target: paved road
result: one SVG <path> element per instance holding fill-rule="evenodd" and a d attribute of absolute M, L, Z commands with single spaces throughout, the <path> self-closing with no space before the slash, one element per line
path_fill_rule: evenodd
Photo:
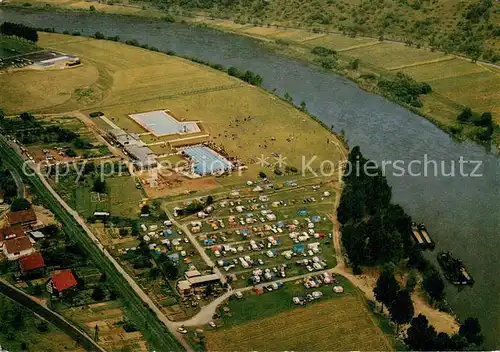
<path fill-rule="evenodd" d="M 225 283 L 226 279 L 219 269 L 212 260 L 206 253 L 202 245 L 197 241 L 195 236 L 191 233 L 187 225 L 182 225 L 177 221 L 175 219 L 172 213 L 167 209 L 164 210 L 174 225 L 181 229 L 187 236 L 190 241 L 199 253 L 205 262 L 207 266 L 213 268 L 213 272 L 219 276 L 221 280 L 221 282 Z"/>
<path fill-rule="evenodd" d="M 31 311 L 41 318 L 54 325 L 84 347 L 87 351 L 96 351 L 105 352 L 105 350 L 96 343 L 91 337 L 57 313 L 44 306 L 22 291 L 13 286 L 9 283 L 2 279 L 0 279 L 0 293 L 8 297 Z"/>

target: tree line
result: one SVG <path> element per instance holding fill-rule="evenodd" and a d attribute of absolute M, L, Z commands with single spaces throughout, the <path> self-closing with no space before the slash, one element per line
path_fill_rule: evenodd
<path fill-rule="evenodd" d="M 422 107 L 423 105 L 418 96 L 428 94 L 433 91 L 431 87 L 428 83 L 422 82 L 417 82 L 410 76 L 399 71 L 393 78 L 383 78 L 378 82 L 378 86 L 381 90 L 383 92 L 389 95 L 398 101 L 418 108 Z"/>
<path fill-rule="evenodd" d="M 9 22 L 5 22 L 0 25 L 0 33 L 10 36 L 14 36 L 18 37 L 23 38 L 32 42 L 38 42 L 38 34 L 36 29 L 25 25 L 16 23 Z"/>
<path fill-rule="evenodd" d="M 496 127 L 494 122 L 492 116 L 491 112 L 484 112 L 481 114 L 475 112 L 469 107 L 464 107 L 460 114 L 457 117 L 457 121 L 461 124 L 466 124 L 474 126 L 472 133 L 474 138 L 482 142 L 490 141 Z"/>
<path fill-rule="evenodd" d="M 405 341 L 412 350 L 462 350 L 470 348 L 473 343 L 477 348 L 482 342 L 481 330 L 476 319 L 469 318 L 465 322 L 459 334 L 452 336 L 436 332 L 432 326 L 425 327 L 426 318 L 419 316 L 415 318 L 411 294 L 417 282 L 416 274 L 410 277 L 403 289 L 394 277 L 395 265 L 404 265 L 413 272 L 417 270 L 421 271 L 423 277 L 422 286 L 433 304 L 442 305 L 444 297 L 444 282 L 437 268 L 422 256 L 422 250 L 413 240 L 411 236 L 412 219 L 400 205 L 391 203 L 392 192 L 382 171 L 373 162 L 362 155 L 360 148 L 356 146 L 349 152 L 348 165 L 343 176 L 344 187 L 337 212 L 337 218 L 341 225 L 342 243 L 355 274 L 361 273 L 362 267 L 380 265 L 382 272 L 374 289 L 375 299 L 388 309 L 391 319 L 396 324 L 398 331 L 401 324 L 412 323 Z"/>

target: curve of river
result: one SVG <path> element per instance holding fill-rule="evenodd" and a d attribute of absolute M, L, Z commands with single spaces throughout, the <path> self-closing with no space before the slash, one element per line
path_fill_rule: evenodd
<path fill-rule="evenodd" d="M 343 129 L 351 146 L 358 145 L 366 156 L 379 162 L 401 160 L 407 163 L 413 160 L 436 160 L 439 168 L 443 162 L 448 173 L 455 162 L 455 176 L 433 176 L 434 165 L 428 162 L 428 176 L 398 176 L 388 173 L 388 180 L 393 189 L 394 201 L 399 202 L 416 221 L 425 222 L 439 249 L 451 250 L 465 261 L 476 282 L 474 286 L 457 289 L 451 285 L 447 285 L 447 298 L 460 318 L 475 316 L 479 318 L 486 337 L 486 349 L 500 348 L 500 260 L 498 255 L 500 248 L 500 158 L 471 143 L 458 143 L 428 121 L 380 97 L 361 90 L 352 82 L 301 62 L 266 50 L 257 41 L 208 29 L 141 18 L 98 15 L 88 13 L 32 12 L 3 8 L 0 12 L 0 22 L 9 21 L 40 27 L 53 27 L 58 31 L 80 31 L 87 35 L 100 31 L 106 35 L 119 35 L 122 40 L 135 39 L 164 50 L 171 49 L 180 54 L 196 56 L 217 63 L 257 72 L 265 78 L 263 86 L 268 89 L 276 88 L 282 95 L 286 91 L 297 101 L 305 101 L 309 111 L 329 126 L 334 125 L 336 131 Z M 459 175 L 459 159 L 482 162 L 479 171 L 482 177 L 464 177 Z M 470 174 L 474 166 L 470 163 L 464 166 L 464 174 Z M 414 163 L 414 172 L 423 171 Z"/>

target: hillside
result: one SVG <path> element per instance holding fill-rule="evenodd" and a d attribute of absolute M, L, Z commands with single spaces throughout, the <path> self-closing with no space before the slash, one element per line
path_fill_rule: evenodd
<path fill-rule="evenodd" d="M 416 45 L 428 46 L 448 52 L 459 52 L 474 58 L 481 58 L 488 61 L 500 61 L 500 6 L 497 1 L 489 0 L 315 0 L 308 1 L 299 0 L 150 0 L 153 4 L 176 15 L 189 13 L 231 19 L 244 24 L 278 24 L 286 26 L 309 28 L 319 31 L 339 31 L 353 35 L 364 35 L 388 38 L 412 43 Z"/>

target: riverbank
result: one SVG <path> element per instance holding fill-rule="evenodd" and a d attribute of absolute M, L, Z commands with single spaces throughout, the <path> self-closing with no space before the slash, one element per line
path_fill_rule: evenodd
<path fill-rule="evenodd" d="M 416 221 L 425 223 L 438 246 L 450 249 L 467 264 L 476 281 L 474 287 L 458 289 L 447 284 L 446 293 L 450 304 L 461 320 L 471 315 L 479 317 L 486 337 L 485 349 L 494 349 L 500 346 L 498 319 L 495 313 L 500 307 L 500 301 L 491 300 L 496 294 L 499 278 L 490 274 L 499 270 L 495 250 L 500 244 L 498 236 L 498 193 L 491 191 L 498 186 L 498 157 L 470 142 L 458 143 L 426 120 L 379 96 L 362 91 L 352 82 L 337 75 L 329 74 L 297 60 L 274 54 L 252 39 L 193 26 L 146 19 L 135 16 L 96 16 L 90 12 L 20 11 L 0 7 L 0 22 L 11 21 L 42 28 L 54 27 L 59 31 L 77 31 L 89 37 L 97 31 L 109 35 L 119 33 L 121 40 L 136 40 L 164 51 L 172 50 L 185 56 L 195 56 L 207 61 L 220 63 L 227 67 L 233 66 L 259 73 L 265 77 L 263 87 L 282 96 L 287 92 L 298 102 L 308 102 L 307 110 L 318 117 L 324 124 L 338 131 L 344 130 L 350 145 L 359 145 L 369 158 L 379 163 L 385 160 L 423 161 L 425 157 L 447 165 L 460 159 L 479 160 L 481 177 L 467 177 L 444 175 L 433 175 L 431 165 L 430 175 L 394 176 L 389 166 L 387 176 L 396 202 L 400 203 Z M 465 173 L 471 172 L 473 165 L 465 166 Z M 426 256 L 431 260 L 435 256 L 430 251 Z M 469 207 L 479 201 L 482 207 Z"/>
<path fill-rule="evenodd" d="M 207 17 L 183 17 L 176 19 L 193 25 L 202 26 L 228 33 L 250 37 L 262 43 L 268 50 L 315 65 L 326 67 L 324 71 L 329 71 L 347 78 L 365 90 L 382 96 L 425 118 L 458 140 L 471 140 L 489 147 L 491 142 L 483 136 L 487 130 L 470 123 L 458 123 L 457 117 L 465 107 L 469 107 L 476 113 L 491 112 L 495 123 L 491 140 L 496 146 L 500 145 L 500 107 L 497 103 L 500 98 L 500 94 L 497 88 L 500 84 L 500 67 L 495 65 L 482 62 L 472 62 L 464 57 L 433 51 L 427 48 L 409 47 L 400 42 L 379 40 L 367 37 L 347 37 L 339 33 L 327 33 L 277 26 L 257 27 L 259 26 L 238 24 L 228 20 L 215 19 Z M 165 13 L 150 7 L 125 4 L 117 4 L 113 5 L 74 1 L 69 2 L 29 0 L 30 8 L 61 11 L 69 10 L 90 12 L 90 6 L 95 6 L 95 12 L 107 14 L 144 17 L 170 21 L 175 20 Z M 384 79 L 389 79 L 399 71 L 414 77 L 417 81 L 429 83 L 433 91 L 429 94 L 421 95 L 419 99 L 423 106 L 419 107 L 406 103 L 379 87 L 379 82 Z M 325 64 L 327 58 L 311 53 L 316 46 L 336 51 L 335 60 Z M 7 6 L 22 7 L 27 3 L 15 0 Z M 117 33 L 104 33 L 109 36 Z"/>

